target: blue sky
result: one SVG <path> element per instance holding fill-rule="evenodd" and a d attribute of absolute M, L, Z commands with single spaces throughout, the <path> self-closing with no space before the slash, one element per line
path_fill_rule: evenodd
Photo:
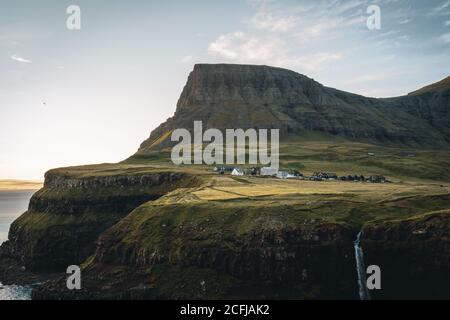
<path fill-rule="evenodd" d="M 153 128 L 173 114 L 179 94 L 194 64 L 219 62 L 264 64 L 288 68 L 307 75 L 325 85 L 369 96 L 384 97 L 402 95 L 448 76 L 450 68 L 450 0 L 421 1 L 417 0 L 278 1 L 274 0 L 222 1 L 201 0 L 183 1 L 128 1 L 0 0 L 0 178 L 42 179 L 45 171 L 54 167 L 81 164 L 119 161 L 134 153 Z M 81 8 L 81 30 L 71 31 L 66 28 L 66 8 L 73 3 Z M 368 6 L 376 4 L 381 8 L 381 30 L 369 30 L 366 25 Z"/>

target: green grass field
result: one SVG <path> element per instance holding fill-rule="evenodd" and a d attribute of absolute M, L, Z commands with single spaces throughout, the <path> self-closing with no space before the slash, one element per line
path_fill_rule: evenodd
<path fill-rule="evenodd" d="M 89 178 L 164 172 L 185 172 L 201 178 L 195 187 L 176 189 L 149 205 L 213 207 L 215 211 L 223 208 L 231 212 L 245 208 L 275 208 L 281 212 L 291 211 L 298 212 L 301 219 L 321 219 L 327 221 L 345 223 L 359 226 L 370 221 L 408 218 L 415 215 L 450 208 L 450 152 L 443 150 L 420 150 L 403 147 L 386 147 L 340 139 L 320 139 L 313 140 L 309 137 L 285 141 L 281 144 L 280 153 L 281 168 L 297 169 L 307 176 L 316 171 L 334 172 L 340 175 L 356 174 L 368 176 L 380 174 L 387 177 L 391 183 L 375 184 L 362 182 L 290 180 L 249 176 L 235 177 L 228 174 L 220 175 L 213 172 L 213 166 L 199 165 L 186 165 L 176 166 L 171 163 L 169 151 L 155 152 L 134 156 L 118 164 L 105 164 L 55 169 L 51 172 L 68 177 L 77 178 Z"/>

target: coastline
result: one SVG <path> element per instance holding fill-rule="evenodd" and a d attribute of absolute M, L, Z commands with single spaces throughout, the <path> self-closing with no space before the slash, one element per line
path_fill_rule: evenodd
<path fill-rule="evenodd" d="M 0 179 L 0 192 L 26 191 L 36 191 L 43 187 L 43 182 L 41 181 L 24 180 L 6 179 Z"/>
<path fill-rule="evenodd" d="M 0 246 L 8 240 L 8 234 L 11 223 L 21 215 L 26 210 L 25 205 L 36 190 L 36 182 L 11 180 L 2 180 L 0 183 Z M 0 281 L 0 300 L 31 300 L 31 286 L 14 281 L 10 282 L 3 278 L 5 274 L 2 274 Z"/>

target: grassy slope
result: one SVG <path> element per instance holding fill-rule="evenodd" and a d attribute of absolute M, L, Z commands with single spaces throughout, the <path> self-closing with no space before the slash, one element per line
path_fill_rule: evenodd
<path fill-rule="evenodd" d="M 445 209 L 449 207 L 448 198 L 450 183 L 450 151 L 442 150 L 428 150 L 379 146 L 371 144 L 352 142 L 343 139 L 318 136 L 306 136 L 285 141 L 281 144 L 280 153 L 281 166 L 285 168 L 298 169 L 308 176 L 316 171 L 328 171 L 335 172 L 339 175 L 356 174 L 370 175 L 382 174 L 394 183 L 378 184 L 343 182 L 318 182 L 269 179 L 257 177 L 243 177 L 219 176 L 213 173 L 211 166 L 195 165 L 174 166 L 170 161 L 170 153 L 154 151 L 145 155 L 141 154 L 132 157 L 119 164 L 107 164 L 56 169 L 52 171 L 68 177 L 81 178 L 116 175 L 133 175 L 153 172 L 174 171 L 188 172 L 203 177 L 206 182 L 202 186 L 179 193 L 173 192 L 158 201 L 166 201 L 170 204 L 177 203 L 203 202 L 216 205 L 239 206 L 243 204 L 252 206 L 291 205 L 303 208 L 312 217 L 319 216 L 330 221 L 350 222 L 359 225 L 368 220 L 397 218 L 429 210 Z M 368 152 L 376 153 L 369 157 Z"/>
<path fill-rule="evenodd" d="M 309 134 L 302 137 L 284 140 L 280 146 L 280 163 L 283 168 L 297 169 L 305 174 L 309 175 L 316 171 L 323 171 L 334 172 L 339 175 L 356 174 L 370 175 L 377 174 L 385 175 L 392 180 L 401 181 L 416 181 L 421 180 L 430 182 L 435 181 L 450 182 L 450 151 L 445 149 L 437 150 L 430 150 L 418 148 L 394 146 L 388 147 L 367 143 L 353 142 L 340 138 Z M 170 164 L 170 149 L 161 151 L 151 151 L 145 154 L 137 154 L 125 160 L 122 164 L 134 165 L 145 164 Z M 183 166 L 182 170 L 192 170 L 196 168 L 202 168 L 202 166 Z M 368 152 L 375 153 L 375 156 L 369 156 Z"/>
<path fill-rule="evenodd" d="M 147 202 L 137 208 L 104 234 L 108 239 L 107 251 L 117 264 L 121 264 L 122 259 L 141 259 L 133 263 L 140 265 L 152 257 L 150 253 L 169 257 L 170 262 L 156 263 L 149 274 L 143 275 L 156 296 L 171 297 L 176 293 L 177 298 L 202 298 L 245 297 L 238 279 L 212 268 L 183 267 L 183 262 L 206 252 L 216 253 L 222 250 L 239 255 L 250 243 L 253 236 L 264 230 L 269 234 L 277 235 L 284 230 L 303 230 L 305 235 L 312 229 L 326 226 L 327 230 L 339 230 L 338 226 L 356 231 L 366 224 L 377 221 L 388 222 L 420 217 L 434 211 L 450 208 L 450 184 L 443 186 L 431 183 L 398 183 L 376 184 L 345 182 L 318 182 L 252 177 L 236 177 L 205 174 L 204 184 L 195 188 L 179 189 L 171 192 L 155 201 Z M 298 291 L 320 296 L 322 288 L 308 288 Z M 101 271 L 104 266 L 87 263 L 86 268 L 99 267 Z M 327 241 L 322 240 L 315 245 L 326 246 Z M 200 284 L 206 280 L 206 288 Z"/>
<path fill-rule="evenodd" d="M 450 207 L 450 151 L 416 149 L 409 147 L 388 147 L 366 143 L 352 142 L 346 139 L 307 135 L 286 140 L 280 146 L 280 161 L 283 168 L 297 169 L 307 175 L 317 171 L 328 171 L 335 172 L 339 175 L 356 174 L 370 175 L 382 174 L 394 183 L 376 184 L 345 182 L 318 182 L 269 179 L 254 177 L 237 177 L 212 175 L 210 166 L 189 166 L 177 167 L 181 170 L 196 172 L 203 175 L 209 175 L 211 179 L 201 188 L 179 194 L 174 192 L 160 199 L 158 203 L 166 202 L 171 205 L 195 205 L 201 203 L 214 207 L 226 207 L 233 212 L 232 207 L 256 206 L 261 208 L 275 206 L 298 209 L 303 218 L 322 219 L 332 222 L 348 223 L 355 226 L 360 226 L 369 221 L 378 220 L 403 219 L 418 214 Z M 134 156 L 124 161 L 123 165 L 153 164 L 170 163 L 170 152 L 154 152 Z M 368 156 L 369 151 L 376 156 Z"/>
<path fill-rule="evenodd" d="M 406 218 L 419 213 L 448 208 L 450 204 L 450 184 L 441 185 L 422 183 L 400 183 L 376 184 L 345 182 L 317 182 L 294 180 L 286 180 L 252 177 L 241 177 L 237 179 L 229 176 L 212 176 L 208 182 L 200 187 L 175 191 L 161 198 L 155 202 L 146 204 L 139 208 L 143 213 L 147 207 L 152 212 L 154 205 L 167 207 L 160 211 L 175 212 L 190 208 L 197 213 L 204 212 L 204 216 L 199 219 L 204 220 L 209 215 L 212 219 L 219 211 L 224 216 L 238 212 L 253 212 L 255 216 L 247 215 L 248 224 L 260 214 L 272 211 L 287 215 L 286 224 L 309 220 L 320 220 L 328 222 L 349 224 L 358 227 L 369 221 L 399 219 Z M 247 224 L 242 222 L 241 227 Z"/>

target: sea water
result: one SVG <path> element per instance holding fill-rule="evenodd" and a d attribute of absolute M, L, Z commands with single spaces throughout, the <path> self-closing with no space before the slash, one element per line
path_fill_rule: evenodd
<path fill-rule="evenodd" d="M 34 191 L 0 191 L 0 244 L 7 240 L 9 228 L 12 222 L 27 210 L 29 201 Z M 31 297 L 31 287 L 27 286 L 23 286 L 11 285 L 5 286 L 0 283 L 0 300 L 29 300 Z"/>

